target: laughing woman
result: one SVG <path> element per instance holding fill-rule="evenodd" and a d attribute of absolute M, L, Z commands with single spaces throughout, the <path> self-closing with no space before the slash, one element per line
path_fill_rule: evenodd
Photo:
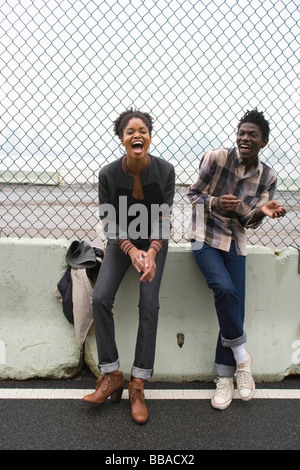
<path fill-rule="evenodd" d="M 153 372 L 159 307 L 159 291 L 167 253 L 170 230 L 170 217 L 175 187 L 175 169 L 169 162 L 148 153 L 153 125 L 153 121 L 150 114 L 130 109 L 121 114 L 114 123 L 114 130 L 125 150 L 124 156 L 104 167 L 99 174 L 99 193 L 100 215 L 108 243 L 94 292 L 93 309 L 95 330 L 101 375 L 98 380 L 95 392 L 84 397 L 84 402 L 95 403 L 103 403 L 108 397 L 115 402 L 120 402 L 124 385 L 123 373 L 119 369 L 119 357 L 115 339 L 114 320 L 112 310 L 116 293 L 125 274 L 131 263 L 139 274 L 140 289 L 139 310 L 139 324 L 135 350 L 135 356 L 131 372 L 131 377 L 128 388 L 131 405 L 131 416 L 136 423 L 143 424 L 148 420 L 148 412 L 144 398 L 144 381 L 152 377 Z"/>

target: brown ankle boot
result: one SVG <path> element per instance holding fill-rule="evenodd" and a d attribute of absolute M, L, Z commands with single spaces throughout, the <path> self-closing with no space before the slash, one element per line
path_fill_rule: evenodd
<path fill-rule="evenodd" d="M 107 373 L 99 377 L 97 380 L 95 392 L 91 394 L 84 396 L 83 399 L 86 403 L 99 404 L 104 403 L 109 396 L 112 402 L 119 403 L 121 399 L 124 386 L 124 380 L 122 371 L 117 373 Z"/>
<path fill-rule="evenodd" d="M 133 378 L 129 383 L 128 388 L 129 392 L 129 396 L 131 404 L 131 415 L 134 421 L 138 424 L 143 424 L 147 422 L 149 415 L 147 408 L 145 404 L 144 391 L 144 380 L 138 379 Z"/>

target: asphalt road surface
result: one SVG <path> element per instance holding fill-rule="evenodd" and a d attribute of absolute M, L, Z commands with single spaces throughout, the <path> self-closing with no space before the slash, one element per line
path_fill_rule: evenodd
<path fill-rule="evenodd" d="M 139 465 L 149 462 L 150 456 L 167 455 L 178 455 L 180 460 L 186 455 L 193 456 L 195 464 L 200 458 L 199 451 L 210 450 L 300 450 L 300 375 L 291 376 L 278 383 L 258 383 L 256 397 L 250 402 L 245 402 L 235 397 L 229 408 L 223 411 L 212 408 L 209 397 L 215 387 L 214 383 L 195 382 L 191 383 L 163 383 L 149 382 L 146 387 L 147 403 L 150 413 L 149 421 L 144 425 L 137 425 L 131 419 L 129 401 L 125 390 L 124 397 L 119 404 L 114 404 L 109 401 L 102 405 L 88 405 L 80 399 L 86 392 L 94 388 L 95 378 L 89 373 L 81 373 L 77 378 L 69 380 L 32 380 L 24 382 L 8 381 L 0 382 L 0 412 L 1 416 L 0 439 L 0 450 L 99 450 L 97 463 L 113 464 L 111 458 L 131 457 L 140 458 Z M 134 466 L 134 461 L 124 461 L 129 465 Z"/>

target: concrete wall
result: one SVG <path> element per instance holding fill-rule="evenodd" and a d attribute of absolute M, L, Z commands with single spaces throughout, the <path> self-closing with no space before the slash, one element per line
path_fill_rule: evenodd
<path fill-rule="evenodd" d="M 0 379 L 57 378 L 74 376 L 81 369 L 83 350 L 85 361 L 94 373 L 98 375 L 96 346 L 93 325 L 88 333 L 84 349 L 76 343 L 74 328 L 63 315 L 61 303 L 52 294 L 66 268 L 65 255 L 70 243 L 63 240 L 50 240 L 1 238 L 0 246 Z M 245 329 L 248 336 L 247 346 L 253 357 L 253 372 L 257 381 L 282 380 L 287 374 L 300 372 L 300 275 L 298 271 L 298 250 L 291 247 L 275 252 L 267 248 L 249 247 L 247 259 L 246 316 Z M 170 247 L 161 288 L 160 303 L 160 312 L 155 369 L 153 381 L 213 380 L 212 370 L 218 328 L 212 294 L 194 261 L 189 245 L 175 245 Z M 123 281 L 116 298 L 114 310 L 115 314 L 116 334 L 122 369 L 127 379 L 130 373 L 134 352 L 137 328 L 138 276 L 134 269 L 130 269 Z M 178 346 L 178 334 L 182 334 L 184 339 L 182 347 Z"/>

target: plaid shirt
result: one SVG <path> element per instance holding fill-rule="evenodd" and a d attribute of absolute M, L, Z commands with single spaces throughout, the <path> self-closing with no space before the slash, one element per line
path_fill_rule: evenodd
<path fill-rule="evenodd" d="M 218 149 L 207 152 L 200 161 L 198 180 L 188 189 L 188 197 L 192 203 L 193 211 L 191 231 L 191 238 L 200 241 L 204 241 L 211 246 L 224 251 L 229 251 L 232 239 L 234 239 L 237 253 L 246 256 L 246 231 L 247 227 L 256 228 L 261 224 L 263 218 L 252 224 L 251 220 L 259 208 L 273 198 L 276 186 L 276 175 L 272 169 L 258 159 L 258 165 L 245 174 L 245 166 L 240 158 L 236 149 Z M 212 197 L 219 197 L 227 194 L 232 194 L 242 201 L 235 211 L 224 212 L 219 207 L 211 208 Z"/>

